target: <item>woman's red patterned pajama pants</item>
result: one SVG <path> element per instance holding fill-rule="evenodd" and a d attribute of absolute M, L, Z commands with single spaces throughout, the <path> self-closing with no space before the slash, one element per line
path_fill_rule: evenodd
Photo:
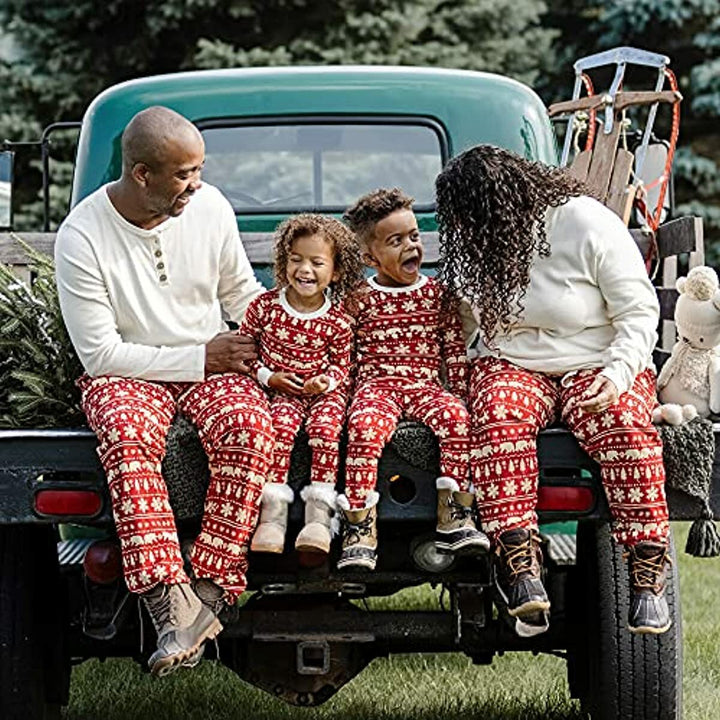
<path fill-rule="evenodd" d="M 439 441 L 441 475 L 456 480 L 461 491 L 467 491 L 469 487 L 470 420 L 467 409 L 461 400 L 438 385 L 430 383 L 408 382 L 393 378 L 367 381 L 359 386 L 355 393 L 348 411 L 348 444 L 345 492 L 351 508 L 362 508 L 368 495 L 376 487 L 378 461 L 385 445 L 395 431 L 400 416 L 424 423 L 435 433 Z"/>
<path fill-rule="evenodd" d="M 600 464 L 601 476 L 614 522 L 613 534 L 618 544 L 633 545 L 643 540 L 664 541 L 668 533 L 668 513 L 664 488 L 665 477 L 659 433 L 651 422 L 651 409 L 655 402 L 655 375 L 651 369 L 640 373 L 629 391 L 621 395 L 617 404 L 600 413 L 590 414 L 577 408 L 577 400 L 598 374 L 600 369 L 578 371 L 560 378 L 525 370 L 503 360 L 480 358 L 474 362 L 471 378 L 470 406 L 473 428 L 471 467 L 483 528 L 491 537 L 514 527 L 537 527 L 536 509 L 538 486 L 536 440 L 540 430 L 559 418 L 571 430 L 587 453 Z"/>
<path fill-rule="evenodd" d="M 273 442 L 273 436 L 266 396 L 253 379 L 238 374 L 219 374 L 199 383 L 162 383 L 116 377 L 81 378 L 78 382 L 82 392 L 82 407 L 99 441 L 98 453 L 107 477 L 117 531 L 120 540 L 126 584 L 131 591 L 143 593 L 158 583 L 172 584 L 188 582 L 183 566 L 174 519 L 161 469 L 168 429 L 176 412 L 181 411 L 195 426 L 208 457 L 210 476 L 201 529 L 191 554 L 191 564 L 197 577 L 214 579 L 225 590 L 227 599 L 233 599 L 245 589 L 248 541 L 256 523 L 259 504 Z"/>
<path fill-rule="evenodd" d="M 311 473 L 310 478 L 311 482 L 321 482 L 335 484 L 339 465 L 339 441 L 343 426 L 346 402 L 346 398 L 343 392 L 334 391 L 329 393 L 310 396 L 293 396 L 277 394 L 270 400 L 270 410 L 275 437 L 273 457 L 267 477 L 267 482 L 278 483 L 287 483 L 291 454 L 296 436 L 304 422 L 312 453 Z"/>

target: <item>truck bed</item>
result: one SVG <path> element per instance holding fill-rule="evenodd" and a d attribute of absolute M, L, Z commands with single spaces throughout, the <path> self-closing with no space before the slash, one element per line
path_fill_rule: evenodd
<path fill-rule="evenodd" d="M 58 522 L 57 516 L 45 516 L 34 507 L 36 494 L 41 490 L 86 489 L 98 493 L 101 499 L 100 510 L 91 517 L 73 518 L 85 524 L 104 525 L 112 523 L 112 514 L 104 474 L 96 453 L 97 442 L 94 433 L 86 428 L 71 429 L 25 430 L 0 430 L 0 523 Z M 392 441 L 386 448 L 380 461 L 378 488 L 381 494 L 379 522 L 416 522 L 432 524 L 436 516 L 434 479 L 439 475 L 437 443 L 431 431 L 419 423 L 401 422 Z M 590 508 L 580 513 L 544 508 L 542 489 L 540 494 L 539 513 L 542 522 L 581 518 L 608 519 L 608 505 L 600 488 L 598 465 L 583 452 L 574 437 L 564 428 L 554 427 L 541 432 L 539 442 L 541 488 L 557 486 L 588 487 L 596 498 Z M 191 423 L 177 417 L 168 436 L 168 447 L 163 469 L 171 499 L 178 521 L 192 521 L 200 516 L 208 478 L 207 461 Z M 668 497 L 672 520 L 689 520 L 699 516 L 701 507 L 697 499 L 668 486 Z M 293 454 L 290 483 L 296 490 L 309 481 L 310 454 L 306 438 L 300 436 Z M 720 423 L 712 425 L 716 439 L 710 504 L 716 518 L 720 518 L 720 452 L 717 441 L 720 428 Z M 303 513 L 298 493 L 291 509 L 291 521 L 299 521 Z"/>

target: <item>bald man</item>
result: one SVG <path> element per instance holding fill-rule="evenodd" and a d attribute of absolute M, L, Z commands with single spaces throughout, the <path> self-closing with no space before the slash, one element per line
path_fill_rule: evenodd
<path fill-rule="evenodd" d="M 55 249 L 58 287 L 63 318 L 86 373 L 79 379 L 83 410 L 99 441 L 98 452 L 107 477 L 128 590 L 141 595 L 158 633 L 158 648 L 149 661 L 151 672 L 160 675 L 200 659 L 204 643 L 222 630 L 218 615 L 224 603 L 233 602 L 246 586 L 247 550 L 273 445 L 271 425 L 265 394 L 247 374 L 247 363 L 256 357 L 253 341 L 228 330 L 224 318 L 240 322 L 249 303 L 262 289 L 253 273 L 240 240 L 233 209 L 217 189 L 200 181 L 205 152 L 202 136 L 192 123 L 167 107 L 152 107 L 135 115 L 122 134 L 122 177 L 98 189 L 74 208 L 58 231 Z M 210 478 L 201 530 L 191 552 L 192 582 L 185 572 L 167 489 L 160 471 L 168 429 L 177 411 L 194 422 L 209 459 Z"/>

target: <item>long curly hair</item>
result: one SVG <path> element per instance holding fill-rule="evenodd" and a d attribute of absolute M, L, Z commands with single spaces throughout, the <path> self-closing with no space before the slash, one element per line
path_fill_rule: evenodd
<path fill-rule="evenodd" d="M 332 246 L 334 258 L 334 270 L 339 278 L 330 285 L 332 301 L 337 302 L 345 297 L 363 278 L 363 267 L 359 244 L 354 234 L 345 224 L 334 218 L 318 214 L 304 213 L 287 219 L 279 225 L 275 233 L 274 256 L 274 274 L 277 287 L 287 287 L 287 266 L 293 243 L 298 238 L 315 235 L 320 235 Z"/>
<path fill-rule="evenodd" d="M 436 180 L 436 211 L 439 234 L 440 253 L 438 276 L 444 284 L 476 308 L 484 342 L 491 347 L 496 336 L 507 332 L 522 316 L 532 263 L 536 254 L 542 257 L 550 256 L 551 249 L 545 231 L 545 213 L 548 208 L 562 205 L 571 197 L 589 194 L 589 190 L 565 170 L 527 160 L 509 151 L 492 145 L 483 144 L 472 148 L 451 159 Z"/>

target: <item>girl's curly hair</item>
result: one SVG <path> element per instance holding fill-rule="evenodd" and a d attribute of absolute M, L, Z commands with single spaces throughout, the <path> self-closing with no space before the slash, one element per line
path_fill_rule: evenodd
<path fill-rule="evenodd" d="M 436 180 L 436 205 L 440 250 L 438 278 L 477 309 L 484 342 L 490 346 L 497 335 L 508 331 L 524 312 L 523 302 L 530 279 L 530 270 L 535 254 L 545 257 L 550 255 L 551 249 L 545 233 L 545 213 L 548 208 L 564 204 L 569 198 L 590 193 L 588 189 L 565 170 L 530 161 L 502 148 L 484 144 L 472 148 L 451 159 Z"/>
<path fill-rule="evenodd" d="M 330 285 L 333 301 L 338 302 L 363 279 L 363 266 L 359 246 L 355 235 L 345 224 L 334 218 L 317 214 L 305 213 L 287 219 L 276 229 L 274 249 L 274 275 L 278 287 L 288 286 L 287 275 L 287 266 L 293 243 L 297 238 L 320 234 L 332 247 L 334 255 L 334 269 L 339 279 Z"/>

